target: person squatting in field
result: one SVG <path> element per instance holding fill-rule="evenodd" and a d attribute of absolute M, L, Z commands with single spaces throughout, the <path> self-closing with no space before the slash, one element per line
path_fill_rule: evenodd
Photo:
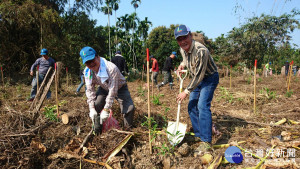
<path fill-rule="evenodd" d="M 178 67 L 177 72 L 178 76 L 181 75 L 180 71 L 187 67 L 188 70 L 191 76 L 191 80 L 186 89 L 177 96 L 177 101 L 180 102 L 182 101 L 189 95 L 188 111 L 196 138 L 194 138 L 202 141 L 200 145 L 196 151 L 201 152 L 207 152 L 211 150 L 212 132 L 212 117 L 210 108 L 213 97 L 214 92 L 219 82 L 219 76 L 218 72 L 217 67 L 207 48 L 202 44 L 192 39 L 191 31 L 188 27 L 184 25 L 180 25 L 179 27 L 175 28 L 174 32 L 175 38 L 177 42 L 180 47 L 180 52 L 183 58 L 183 60 Z"/>
<path fill-rule="evenodd" d="M 99 56 L 95 50 L 91 47 L 87 46 L 81 49 L 80 54 L 83 62 L 86 66 L 84 73 L 86 88 L 87 104 L 88 102 L 90 112 L 89 115 L 92 120 L 95 124 L 95 132 L 97 133 L 101 132 L 101 126 L 109 116 L 109 113 L 115 98 L 119 103 L 120 107 L 124 120 L 124 127 L 128 128 L 132 127 L 133 122 L 134 110 L 135 108 L 129 91 L 127 85 L 125 78 L 115 64 Z M 99 85 L 97 92 L 95 89 L 95 85 Z"/>

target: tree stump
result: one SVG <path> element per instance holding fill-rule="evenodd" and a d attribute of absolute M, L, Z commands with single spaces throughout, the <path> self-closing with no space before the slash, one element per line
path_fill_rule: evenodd
<path fill-rule="evenodd" d="M 61 80 L 62 72 L 63 74 L 62 70 L 64 70 L 64 64 L 61 62 L 56 62 L 57 64 L 57 73 L 58 87 L 58 92 L 62 91 L 61 90 L 61 85 L 62 87 L 61 83 L 62 84 Z"/>
<path fill-rule="evenodd" d="M 63 124 L 72 124 L 77 123 L 77 122 L 79 119 L 81 112 L 79 111 L 73 110 L 69 112 L 64 114 L 61 116 L 61 121 L 62 119 Z"/>

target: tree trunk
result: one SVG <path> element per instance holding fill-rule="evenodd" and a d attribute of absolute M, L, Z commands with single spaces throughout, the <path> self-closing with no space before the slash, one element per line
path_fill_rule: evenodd
<path fill-rule="evenodd" d="M 63 124 L 72 124 L 77 123 L 77 122 L 79 119 L 81 112 L 79 111 L 73 110 L 69 112 L 64 114 L 61 116 L 61 121 L 62 119 Z"/>

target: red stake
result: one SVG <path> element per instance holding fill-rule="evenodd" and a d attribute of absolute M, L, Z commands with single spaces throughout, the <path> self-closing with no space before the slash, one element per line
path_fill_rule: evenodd
<path fill-rule="evenodd" d="M 150 108 L 150 87 L 149 72 L 149 50 L 147 47 L 146 51 L 147 55 L 147 79 L 148 95 L 148 100 L 147 98 L 148 102 L 147 100 L 148 104 L 148 119 L 149 135 L 149 142 L 150 154 L 152 154 L 152 150 L 151 137 L 151 130 L 150 132 L 151 125 L 150 116 L 151 118 L 150 111 L 151 111 Z"/>

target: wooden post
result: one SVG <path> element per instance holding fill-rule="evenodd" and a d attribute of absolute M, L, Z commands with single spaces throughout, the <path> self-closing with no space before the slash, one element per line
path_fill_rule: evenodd
<path fill-rule="evenodd" d="M 1 71 L 2 79 L 3 86 L 4 88 L 4 83 L 3 70 L 2 65 L 1 67 Z"/>
<path fill-rule="evenodd" d="M 59 110 L 58 95 L 58 80 L 57 73 L 58 75 L 57 71 L 57 67 L 55 62 L 55 84 L 56 94 L 56 98 L 57 112 L 57 117 L 59 117 Z"/>
<path fill-rule="evenodd" d="M 232 65 L 230 65 L 230 88 L 231 90 L 231 85 L 232 73 Z"/>
<path fill-rule="evenodd" d="M 36 77 L 37 83 L 37 92 L 39 89 L 39 65 L 37 65 Z"/>
<path fill-rule="evenodd" d="M 150 127 L 151 129 L 151 124 L 150 117 L 151 119 L 150 111 L 151 113 L 150 108 L 150 88 L 149 73 L 149 50 L 147 47 L 146 51 L 147 55 L 147 78 L 148 94 L 148 118 L 149 134 L 149 144 L 150 154 L 152 154 L 152 149 L 151 138 L 151 134 Z"/>
<path fill-rule="evenodd" d="M 254 69 L 254 108 L 253 106 L 254 110 L 254 113 L 256 113 L 256 74 L 257 64 L 257 60 L 255 60 Z"/>
<path fill-rule="evenodd" d="M 68 67 L 66 67 L 67 80 L 67 88 L 68 86 L 68 80 L 69 82 L 68 77 Z"/>
<path fill-rule="evenodd" d="M 152 79 L 151 77 L 152 81 L 152 97 L 154 97 L 153 88 L 154 84 L 153 80 L 154 82 L 153 70 L 151 75 Z"/>
<path fill-rule="evenodd" d="M 144 65 L 143 63 L 142 75 L 142 82 L 143 82 L 144 70 Z"/>
<path fill-rule="evenodd" d="M 292 72 L 293 60 L 290 65 L 289 74 L 288 81 L 288 85 L 287 90 L 289 93 L 289 88 L 292 74 Z"/>

